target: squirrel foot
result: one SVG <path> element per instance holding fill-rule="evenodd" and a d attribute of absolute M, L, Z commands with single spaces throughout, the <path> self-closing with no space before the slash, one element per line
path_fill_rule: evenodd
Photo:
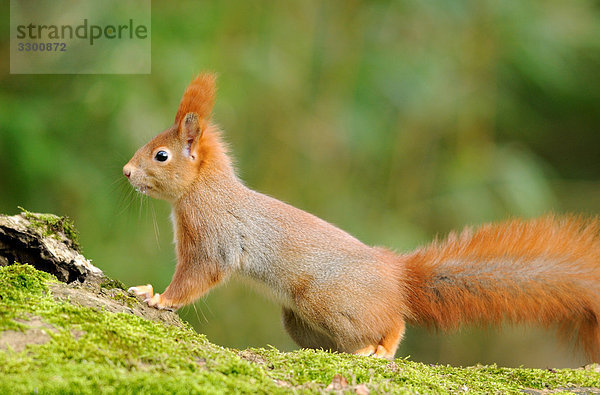
<path fill-rule="evenodd" d="M 374 354 L 376 349 L 376 347 L 372 345 L 369 345 L 354 352 L 354 354 L 361 356 L 370 356 Z"/>
<path fill-rule="evenodd" d="M 353 353 L 361 356 L 373 356 L 377 358 L 393 359 L 394 353 L 386 349 L 384 346 L 380 345 L 375 346 L 373 345 L 369 345 L 365 347 L 358 350 Z"/>
<path fill-rule="evenodd" d="M 379 358 L 384 358 L 390 360 L 394 358 L 398 345 L 403 335 L 405 327 L 404 322 L 400 322 L 396 327 L 380 340 L 379 344 L 375 345 L 371 344 L 364 347 L 354 352 L 354 354 L 364 356 L 373 356 Z"/>
<path fill-rule="evenodd" d="M 153 288 L 151 284 L 139 286 L 129 288 L 127 292 L 133 292 L 135 295 L 144 297 L 144 301 L 150 306 L 160 310 L 164 309 L 174 311 L 175 307 L 167 301 L 166 301 L 162 295 L 158 293 L 154 294 L 153 292 Z"/>

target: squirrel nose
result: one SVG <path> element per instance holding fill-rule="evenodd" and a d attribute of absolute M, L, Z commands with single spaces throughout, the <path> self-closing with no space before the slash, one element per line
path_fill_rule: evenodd
<path fill-rule="evenodd" d="M 131 168 L 129 164 L 126 164 L 123 168 L 123 174 L 128 178 L 130 178 L 131 174 Z"/>

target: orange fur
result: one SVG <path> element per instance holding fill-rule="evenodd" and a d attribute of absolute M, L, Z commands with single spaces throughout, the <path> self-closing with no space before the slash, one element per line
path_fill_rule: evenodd
<path fill-rule="evenodd" d="M 546 327 L 556 325 L 565 339 L 573 336 L 593 360 L 600 361 L 600 221 L 593 219 L 545 217 L 537 220 L 516 220 L 450 235 L 446 241 L 434 243 L 409 254 L 397 255 L 386 249 L 369 247 L 332 225 L 310 214 L 247 188 L 236 176 L 217 127 L 209 122 L 215 95 L 215 76 L 201 73 L 188 86 L 181 101 L 174 124 L 137 151 L 123 170 L 132 185 L 151 196 L 167 200 L 172 204 L 177 256 L 175 275 L 164 294 L 154 294 L 151 286 L 132 287 L 132 291 L 147 298 L 149 305 L 159 308 L 178 307 L 192 302 L 234 272 L 265 286 L 282 305 L 284 326 L 296 342 L 304 347 L 320 348 L 392 358 L 404 333 L 405 322 L 444 329 L 453 329 L 465 324 L 536 323 Z M 162 150 L 167 153 L 168 160 L 158 160 L 156 154 Z"/>
<path fill-rule="evenodd" d="M 407 315 L 408 322 L 448 330 L 467 324 L 484 324 L 497 325 L 505 321 L 516 323 L 535 323 L 547 327 L 556 325 L 564 338 L 574 338 L 593 360 L 600 360 L 600 222 L 596 219 L 547 217 L 529 221 L 515 220 L 500 224 L 486 225 L 475 231 L 468 229 L 458 235 L 452 234 L 445 243 L 436 243 L 400 258 L 408 273 L 410 311 Z"/>
<path fill-rule="evenodd" d="M 216 95 L 216 75 L 209 73 L 202 73 L 197 75 L 187 87 L 180 103 L 175 119 L 175 123 L 179 124 L 183 117 L 188 113 L 196 113 L 201 118 L 207 119 L 210 118 Z"/>
<path fill-rule="evenodd" d="M 198 257 L 197 240 L 198 235 L 203 233 L 197 228 L 197 224 L 190 223 L 188 216 L 177 215 L 176 222 L 177 246 L 176 250 L 177 254 L 177 265 L 175 273 L 171 283 L 162 295 L 163 301 L 166 305 L 179 307 L 191 303 L 206 292 L 221 280 L 226 273 L 218 267 L 218 263 L 207 257 Z M 204 263 L 201 265 L 193 264 L 200 261 Z"/>

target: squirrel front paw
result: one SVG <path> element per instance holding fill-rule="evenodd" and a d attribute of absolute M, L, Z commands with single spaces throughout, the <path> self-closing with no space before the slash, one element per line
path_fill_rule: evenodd
<path fill-rule="evenodd" d="M 162 295 L 158 293 L 154 294 L 152 285 L 148 284 L 146 285 L 138 286 L 129 288 L 128 291 L 133 293 L 138 296 L 143 296 L 146 303 L 150 306 L 160 310 L 165 309 L 170 310 L 174 310 L 177 308 L 162 296 Z"/>
<path fill-rule="evenodd" d="M 143 285 L 134 287 L 130 287 L 127 292 L 132 292 L 137 296 L 144 296 L 145 300 L 145 301 L 152 297 L 153 295 L 153 288 L 151 284 L 146 284 L 148 285 Z"/>

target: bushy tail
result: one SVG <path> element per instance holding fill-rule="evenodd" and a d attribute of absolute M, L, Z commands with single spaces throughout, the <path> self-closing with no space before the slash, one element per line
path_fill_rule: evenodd
<path fill-rule="evenodd" d="M 438 242 L 402 257 L 407 267 L 410 315 L 406 318 L 410 323 L 447 330 L 466 324 L 497 325 L 505 321 L 513 323 L 534 323 L 546 327 L 557 326 L 561 337 L 575 340 L 593 361 L 600 362 L 600 220 L 571 217 L 559 218 L 550 216 L 530 221 L 516 220 L 499 224 L 483 226 L 476 230 L 466 229 L 461 234 L 451 234 L 445 242 Z"/>

